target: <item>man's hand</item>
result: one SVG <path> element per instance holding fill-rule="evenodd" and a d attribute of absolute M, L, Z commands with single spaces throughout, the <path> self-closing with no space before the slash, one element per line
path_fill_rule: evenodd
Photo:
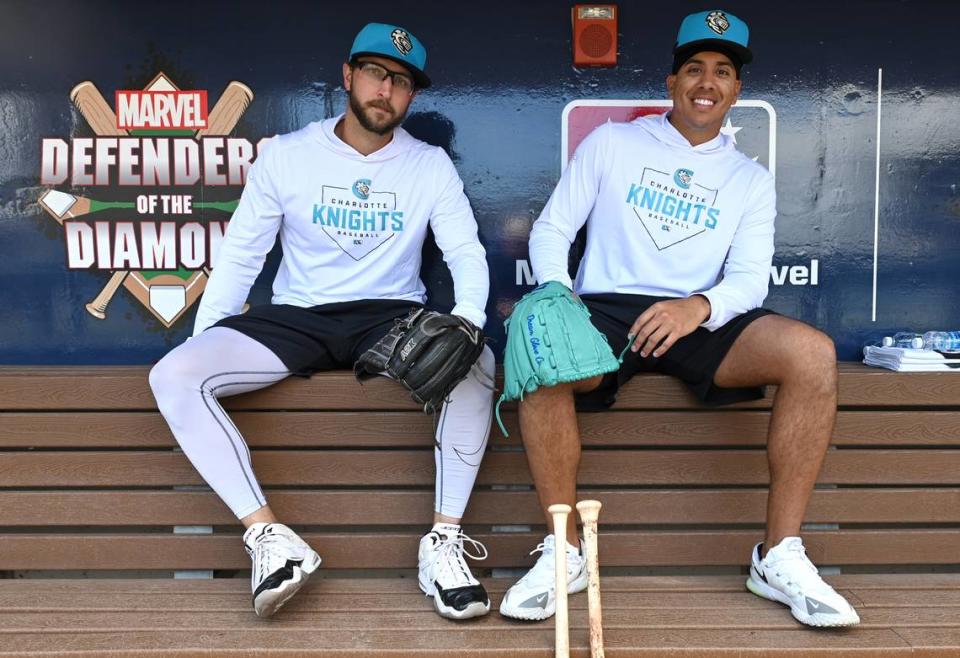
<path fill-rule="evenodd" d="M 652 352 L 653 357 L 659 357 L 666 353 L 676 341 L 696 330 L 710 315 L 711 309 L 709 300 L 702 295 L 697 294 L 687 298 L 663 301 L 653 304 L 636 319 L 630 330 L 630 335 L 634 336 L 631 352 L 640 351 L 641 357 L 646 357 Z"/>

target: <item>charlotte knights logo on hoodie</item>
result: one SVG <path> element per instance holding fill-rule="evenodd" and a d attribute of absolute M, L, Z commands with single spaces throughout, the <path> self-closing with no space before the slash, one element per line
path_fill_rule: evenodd
<path fill-rule="evenodd" d="M 322 201 L 313 205 L 313 224 L 318 226 L 342 251 L 358 262 L 387 244 L 404 229 L 404 212 L 397 209 L 396 193 L 374 190 L 372 179 L 358 179 L 349 187 L 322 185 Z"/>
<path fill-rule="evenodd" d="M 626 200 L 659 251 L 716 228 L 720 218 L 720 209 L 716 207 L 718 190 L 706 187 L 694 182 L 694 172 L 686 168 L 677 169 L 672 175 L 646 166 L 638 183 L 631 183 Z"/>

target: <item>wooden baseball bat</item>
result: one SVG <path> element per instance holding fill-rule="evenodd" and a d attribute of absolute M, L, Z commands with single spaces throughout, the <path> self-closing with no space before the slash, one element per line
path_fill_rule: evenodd
<path fill-rule="evenodd" d="M 117 118 L 114 112 L 93 83 L 89 81 L 84 81 L 75 86 L 70 93 L 70 98 L 82 115 L 90 125 L 98 136 L 117 136 L 128 135 L 127 131 L 117 127 Z"/>
<path fill-rule="evenodd" d="M 106 318 L 106 308 L 114 295 L 124 281 L 128 273 L 127 271 L 118 270 L 113 272 L 112 276 L 97 296 L 90 302 L 85 307 L 88 312 L 95 317 L 102 320 Z"/>
<path fill-rule="evenodd" d="M 207 120 L 207 127 L 198 131 L 194 137 L 198 140 L 208 135 L 217 136 L 224 136 L 230 133 L 253 98 L 253 93 L 251 89 L 239 81 L 232 81 L 228 85 L 209 114 Z"/>
<path fill-rule="evenodd" d="M 583 526 L 587 562 L 588 584 L 588 602 L 591 658 L 604 658 L 605 654 L 603 644 L 602 621 L 599 574 L 598 546 L 597 529 L 599 512 L 602 505 L 598 500 L 583 500 L 576 504 Z"/>
<path fill-rule="evenodd" d="M 117 127 L 117 119 L 114 112 L 93 83 L 89 81 L 78 83 L 71 91 L 70 98 L 98 136 L 117 136 L 128 135 L 127 131 Z M 129 272 L 119 270 L 114 272 L 99 294 L 84 307 L 90 314 L 99 319 L 106 319 L 106 308 L 113 296 L 122 284 Z M 90 211 L 91 207 L 84 207 L 82 203 L 76 209 Z"/>
<path fill-rule="evenodd" d="M 569 628 L 568 605 L 568 584 L 566 552 L 567 541 L 566 536 L 568 515 L 572 512 L 571 506 L 564 504 L 553 504 L 547 508 L 553 519 L 555 546 L 555 575 L 556 579 L 555 586 L 556 609 L 555 620 L 555 658 L 569 658 Z"/>

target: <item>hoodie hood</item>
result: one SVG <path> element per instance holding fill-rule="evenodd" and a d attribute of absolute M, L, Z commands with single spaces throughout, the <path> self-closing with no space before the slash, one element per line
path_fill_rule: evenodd
<path fill-rule="evenodd" d="M 715 155 L 725 152 L 732 152 L 736 150 L 732 138 L 722 133 L 710 140 L 697 146 L 692 146 L 689 142 L 668 120 L 669 112 L 664 114 L 648 115 L 636 119 L 631 123 L 644 129 L 665 145 L 689 153 L 701 155 Z"/>
<path fill-rule="evenodd" d="M 357 151 L 337 136 L 334 129 L 345 114 L 341 114 L 332 118 L 309 124 L 308 129 L 311 135 L 323 145 L 333 151 L 339 156 L 358 161 L 367 162 L 383 162 L 396 157 L 413 147 L 417 142 L 410 134 L 401 127 L 395 128 L 390 142 L 377 151 L 365 156 Z"/>

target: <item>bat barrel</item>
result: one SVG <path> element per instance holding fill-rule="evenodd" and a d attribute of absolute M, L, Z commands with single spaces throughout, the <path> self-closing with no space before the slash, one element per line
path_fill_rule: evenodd
<path fill-rule="evenodd" d="M 600 502 L 595 500 L 585 500 L 577 503 L 576 507 L 580 515 L 583 525 L 587 561 L 588 583 L 588 602 L 590 637 L 591 658 L 604 658 L 602 626 L 602 616 L 600 590 L 597 528 L 599 513 L 602 506 Z"/>
<path fill-rule="evenodd" d="M 569 627 L 567 593 L 568 581 L 567 575 L 566 544 L 567 519 L 572 510 L 571 506 L 564 504 L 549 505 L 548 511 L 553 519 L 555 546 L 555 563 L 556 567 L 555 596 L 556 605 L 555 626 L 555 654 L 557 658 L 569 658 Z"/>

